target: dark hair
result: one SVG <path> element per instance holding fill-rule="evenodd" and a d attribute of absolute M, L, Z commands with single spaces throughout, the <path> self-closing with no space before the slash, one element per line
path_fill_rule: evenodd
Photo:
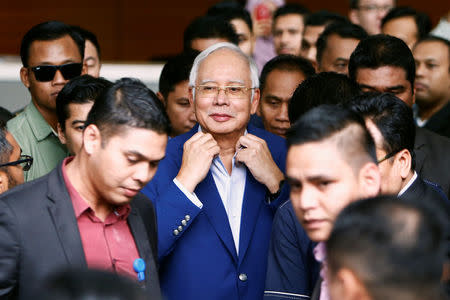
<path fill-rule="evenodd" d="M 62 130 L 65 131 L 65 121 L 70 117 L 69 104 L 73 103 L 78 104 L 82 104 L 92 102 L 94 102 L 104 89 L 111 86 L 111 82 L 103 78 L 95 78 L 89 75 L 82 75 L 70 80 L 59 93 L 56 99 L 56 112 L 59 124 Z"/>
<path fill-rule="evenodd" d="M 327 254 L 327 264 L 332 275 L 342 268 L 350 269 L 361 281 L 369 293 L 372 299 L 398 299 L 395 295 L 402 295 L 407 297 L 400 299 L 438 299 L 439 286 L 446 249 L 445 230 L 448 223 L 440 216 L 440 211 L 432 206 L 410 200 L 403 200 L 393 196 L 380 196 L 354 202 L 342 210 L 334 223 L 334 227 L 326 244 Z"/>
<path fill-rule="evenodd" d="M 351 109 L 360 114 L 365 118 L 369 118 L 373 122 L 380 132 L 383 137 L 383 149 L 387 154 L 400 151 L 406 148 L 410 153 L 412 158 L 411 167 L 413 170 L 415 166 L 414 152 L 415 132 L 415 123 L 412 110 L 407 104 L 395 96 L 389 93 L 366 93 L 354 98 L 352 102 L 349 104 Z"/>
<path fill-rule="evenodd" d="M 287 15 L 292 14 L 300 15 L 301 16 L 305 16 L 309 14 L 310 12 L 306 7 L 300 4 L 296 3 L 289 3 L 280 7 L 274 12 L 273 19 L 274 23 L 278 17 Z"/>
<path fill-rule="evenodd" d="M 350 57 L 349 66 L 349 77 L 355 82 L 358 69 L 365 68 L 376 69 L 385 66 L 399 67 L 405 71 L 406 75 L 406 79 L 410 82 L 412 91 L 413 91 L 415 76 L 415 62 L 411 51 L 404 41 L 392 36 L 380 34 L 376 35 L 370 36 L 360 42 Z"/>
<path fill-rule="evenodd" d="M 201 52 L 192 50 L 190 51 L 184 52 L 168 60 L 164 66 L 161 73 L 159 80 L 159 91 L 166 99 L 169 93 L 175 90 L 175 85 L 183 81 L 188 81 L 190 73 L 195 57 Z"/>
<path fill-rule="evenodd" d="M 316 60 L 319 65 L 322 58 L 323 53 L 327 47 L 328 37 L 334 34 L 342 38 L 347 38 L 352 39 L 361 40 L 369 36 L 367 33 L 361 26 L 347 22 L 339 22 L 337 23 L 332 23 L 326 27 L 324 31 L 320 35 L 316 43 L 317 52 L 316 56 Z"/>
<path fill-rule="evenodd" d="M 305 27 L 310 26 L 322 26 L 338 22 L 349 22 L 348 19 L 341 15 L 334 12 L 332 12 L 325 10 L 320 10 L 322 11 L 315 12 L 308 15 L 305 22 Z"/>
<path fill-rule="evenodd" d="M 432 29 L 432 25 L 430 17 L 426 13 L 419 12 L 410 7 L 404 6 L 396 7 L 390 10 L 382 20 L 381 23 L 381 28 L 388 22 L 394 19 L 405 17 L 413 17 L 415 23 L 417 28 L 417 34 L 418 32 L 417 39 L 425 37 L 430 31 Z"/>
<path fill-rule="evenodd" d="M 83 28 L 78 26 L 72 26 L 74 30 L 76 30 L 84 39 L 91 42 L 95 47 L 96 48 L 99 59 L 101 58 L 101 55 L 100 46 L 96 36 L 94 33 Z"/>
<path fill-rule="evenodd" d="M 332 72 L 323 72 L 314 75 L 304 80 L 297 88 L 294 92 L 290 102 L 289 103 L 288 112 L 291 125 L 304 114 L 311 109 L 322 104 L 341 104 L 349 101 L 360 93 L 360 89 L 356 83 L 352 81 L 345 75 Z"/>
<path fill-rule="evenodd" d="M 12 113 L 8 110 L 3 107 L 0 106 L 0 120 L 6 122 L 8 121 L 14 117 L 14 114 Z"/>
<path fill-rule="evenodd" d="M 338 150 L 343 152 L 346 160 L 350 164 L 359 170 L 362 165 L 370 161 L 376 162 L 376 155 L 374 141 L 367 129 L 364 120 L 360 115 L 341 105 L 332 105 L 324 104 L 310 110 L 298 119 L 287 132 L 286 137 L 288 147 L 313 142 L 320 142 L 333 137 L 338 137 L 336 142 Z"/>
<path fill-rule="evenodd" d="M 145 296 L 142 289 L 133 281 L 127 278 L 109 272 L 91 269 L 71 269 L 64 270 L 50 276 L 42 288 L 43 299 L 50 300 L 84 300 L 88 299 L 105 300 L 113 299 L 118 300 L 144 300 Z"/>
<path fill-rule="evenodd" d="M 262 94 L 266 83 L 267 76 L 274 70 L 278 70 L 295 72 L 299 72 L 303 74 L 307 78 L 315 74 L 315 70 L 311 63 L 306 59 L 298 56 L 283 54 L 273 58 L 265 64 L 261 72 L 260 79 L 260 89 Z"/>
<path fill-rule="evenodd" d="M 121 127 L 127 126 L 152 130 L 158 133 L 165 134 L 169 134 L 171 129 L 168 117 L 161 102 L 154 93 L 148 88 L 140 80 L 131 78 L 122 78 L 109 87 L 105 89 L 96 100 L 87 117 L 86 125 L 95 124 L 99 129 L 102 135 L 102 139 L 106 140 L 110 137 L 120 132 Z"/>
<path fill-rule="evenodd" d="M 47 22 L 41 23 L 31 28 L 23 37 L 20 49 L 20 54 L 23 66 L 28 67 L 29 56 L 29 52 L 31 45 L 34 41 L 50 41 L 58 39 L 68 35 L 71 37 L 77 46 L 82 60 L 84 57 L 85 42 L 83 37 L 69 25 L 58 21 L 49 21 Z"/>
<path fill-rule="evenodd" d="M 253 25 L 251 17 L 248 11 L 240 4 L 236 2 L 230 1 L 223 1 L 215 4 L 208 9 L 207 15 L 214 16 L 218 16 L 223 18 L 229 22 L 233 20 L 238 19 L 243 20 L 247 25 L 252 32 L 253 30 Z"/>
<path fill-rule="evenodd" d="M 9 158 L 13 150 L 12 146 L 6 138 L 7 131 L 6 124 L 7 123 L 2 120 L 0 120 L 0 164 L 6 163 L 9 162 Z"/>
<path fill-rule="evenodd" d="M 192 49 L 191 44 L 193 40 L 197 39 L 218 38 L 222 38 L 238 46 L 239 39 L 232 25 L 226 20 L 222 17 L 216 16 L 209 16 L 207 15 L 197 18 L 189 24 L 184 32 L 183 42 L 184 44 L 184 51 Z"/>
<path fill-rule="evenodd" d="M 413 49 L 418 45 L 421 43 L 426 42 L 440 42 L 444 44 L 448 48 L 449 60 L 450 62 L 450 41 L 441 37 L 440 37 L 433 35 L 428 35 L 417 41 L 417 43 L 415 44 Z"/>

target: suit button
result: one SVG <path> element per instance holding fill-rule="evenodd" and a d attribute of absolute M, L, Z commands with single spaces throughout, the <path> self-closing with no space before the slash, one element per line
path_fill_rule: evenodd
<path fill-rule="evenodd" d="M 183 229 L 183 227 L 182 226 L 178 226 L 178 230 L 180 233 Z"/>
<path fill-rule="evenodd" d="M 179 233 L 179 232 L 176 228 L 173 232 L 173 233 L 176 237 Z"/>
<path fill-rule="evenodd" d="M 187 225 L 187 221 L 186 220 L 182 220 L 181 223 L 184 227 L 185 226 Z"/>
<path fill-rule="evenodd" d="M 247 281 L 248 278 L 246 274 L 245 273 L 241 273 L 240 275 L 239 273 L 239 280 L 243 282 Z"/>
<path fill-rule="evenodd" d="M 189 221 L 191 217 L 189 216 L 191 215 L 186 215 L 185 218 L 186 221 Z"/>

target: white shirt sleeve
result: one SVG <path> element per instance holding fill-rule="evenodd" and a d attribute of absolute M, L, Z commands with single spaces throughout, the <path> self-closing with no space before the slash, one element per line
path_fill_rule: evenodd
<path fill-rule="evenodd" d="M 202 202 L 201 202 L 195 194 L 190 192 L 175 178 L 174 177 L 173 181 L 177 187 L 181 190 L 183 194 L 185 194 L 188 199 L 195 205 L 199 208 L 202 208 L 203 206 Z"/>

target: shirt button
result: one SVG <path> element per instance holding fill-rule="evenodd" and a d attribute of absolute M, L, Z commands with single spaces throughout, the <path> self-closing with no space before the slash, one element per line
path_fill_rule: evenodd
<path fill-rule="evenodd" d="M 187 225 L 187 221 L 186 220 L 182 220 L 181 223 L 184 227 L 185 226 Z"/>
<path fill-rule="evenodd" d="M 173 233 L 176 237 L 179 233 L 179 232 L 176 228 L 173 232 Z"/>
<path fill-rule="evenodd" d="M 246 274 L 245 273 L 241 273 L 240 275 L 239 273 L 239 280 L 243 282 L 247 281 L 248 278 Z"/>
<path fill-rule="evenodd" d="M 186 221 L 189 221 L 191 217 L 189 216 L 191 215 L 186 215 L 185 218 Z"/>
<path fill-rule="evenodd" d="M 183 229 L 183 227 L 182 226 L 178 226 L 178 230 L 180 233 Z"/>

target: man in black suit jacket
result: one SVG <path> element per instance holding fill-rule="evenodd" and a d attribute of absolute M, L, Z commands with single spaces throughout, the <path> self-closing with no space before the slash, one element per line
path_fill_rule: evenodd
<path fill-rule="evenodd" d="M 415 76 L 415 62 L 412 53 L 406 44 L 401 40 L 392 36 L 380 35 L 375 35 L 362 40 L 350 57 L 349 68 L 349 75 L 351 79 L 358 83 L 362 90 L 366 92 L 376 91 L 392 93 L 411 107 L 415 101 L 415 90 L 414 86 Z M 423 128 L 416 128 L 416 134 L 414 148 L 416 156 L 416 164 L 415 169 L 421 177 L 436 183 L 441 186 L 448 198 L 450 191 L 450 148 L 450 140 Z"/>
<path fill-rule="evenodd" d="M 36 290 L 47 276 L 61 269 L 72 267 L 102 268 L 123 275 L 130 276 L 145 286 L 149 299 L 161 299 L 156 261 L 157 249 L 156 221 L 152 203 L 138 191 L 155 175 L 159 161 L 164 157 L 169 129 L 169 122 L 156 95 L 137 80 L 122 79 L 109 88 L 98 98 L 88 116 L 83 134 L 82 150 L 74 157 L 66 159 L 48 175 L 8 191 L 0 199 L 0 298 L 21 299 L 30 299 L 36 294 Z M 138 257 L 145 261 L 145 268 L 140 275 L 133 265 Z"/>

